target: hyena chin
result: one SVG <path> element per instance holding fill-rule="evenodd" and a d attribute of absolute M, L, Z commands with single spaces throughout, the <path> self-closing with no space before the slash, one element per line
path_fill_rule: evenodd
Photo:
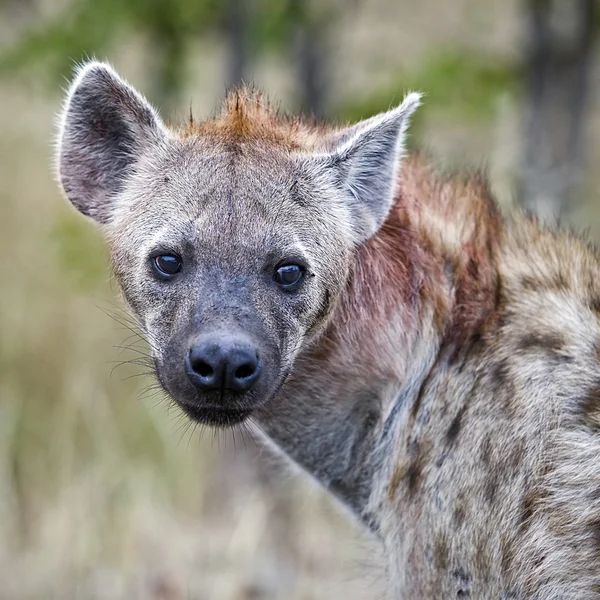
<path fill-rule="evenodd" d="M 391 598 L 600 599 L 600 262 L 594 247 L 570 234 L 546 229 L 527 216 L 503 217 L 481 177 L 440 178 L 420 156 L 403 156 L 405 130 L 420 97 L 410 93 L 398 108 L 345 128 L 279 117 L 258 94 L 242 89 L 229 94 L 220 117 L 175 129 L 166 127 L 146 100 L 105 64 L 93 62 L 81 67 L 68 93 L 61 122 L 57 164 L 60 182 L 69 201 L 104 228 L 122 292 L 150 341 L 160 383 L 191 418 L 218 427 L 253 419 L 273 442 L 341 500 L 382 541 L 388 560 Z"/>

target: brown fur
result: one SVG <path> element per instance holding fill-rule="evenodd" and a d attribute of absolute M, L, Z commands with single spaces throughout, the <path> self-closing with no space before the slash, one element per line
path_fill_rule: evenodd
<path fill-rule="evenodd" d="M 248 88 L 235 88 L 229 92 L 223 103 L 220 115 L 216 119 L 199 122 L 192 119 L 182 128 L 180 134 L 184 137 L 212 138 L 222 143 L 273 145 L 286 150 L 310 150 L 322 142 L 322 134 L 327 128 L 301 118 L 283 115 L 277 111 L 261 91 Z"/>

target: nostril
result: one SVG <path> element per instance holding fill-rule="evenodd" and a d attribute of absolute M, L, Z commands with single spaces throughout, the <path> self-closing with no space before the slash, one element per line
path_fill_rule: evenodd
<path fill-rule="evenodd" d="M 256 367 L 253 363 L 245 363 L 237 368 L 234 375 L 237 379 L 244 379 L 249 377 L 253 375 L 255 371 Z"/>
<path fill-rule="evenodd" d="M 192 363 L 192 367 L 195 372 L 202 377 L 210 377 L 214 374 L 214 370 L 212 366 L 206 362 L 202 360 L 197 360 Z"/>

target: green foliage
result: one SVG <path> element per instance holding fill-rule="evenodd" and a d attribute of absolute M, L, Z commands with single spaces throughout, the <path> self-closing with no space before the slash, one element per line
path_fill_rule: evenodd
<path fill-rule="evenodd" d="M 297 31 L 303 27 L 323 27 L 331 23 L 334 17 L 333 6 L 325 1 L 320 4 L 303 0 L 253 0 L 254 8 L 251 26 L 251 37 L 256 50 L 286 48 Z"/>
<path fill-rule="evenodd" d="M 521 77 L 520 68 L 513 65 L 500 62 L 495 58 L 474 55 L 463 51 L 443 50 L 435 53 L 414 71 L 399 74 L 396 84 L 387 89 L 379 90 L 365 100 L 345 102 L 338 109 L 338 113 L 343 120 L 355 121 L 376 114 L 389 108 L 391 98 L 393 103 L 399 103 L 408 90 L 426 91 L 423 110 L 417 111 L 414 125 L 418 128 L 423 114 L 432 111 L 442 112 L 450 118 L 460 120 L 464 118 L 482 120 L 488 120 L 494 113 L 498 97 L 504 94 L 514 94 L 518 92 Z"/>
<path fill-rule="evenodd" d="M 16 44 L 0 55 L 0 75 L 12 74 L 26 67 L 40 63 L 53 80 L 58 75 L 69 75 L 73 64 L 90 56 L 106 54 L 115 42 L 127 35 L 140 34 L 148 36 L 154 51 L 168 55 L 172 46 L 179 45 L 185 48 L 192 39 L 210 30 L 223 29 L 230 10 L 241 10 L 235 5 L 225 1 L 212 0 L 80 0 L 74 2 L 62 13 L 49 22 L 26 32 Z M 306 2 L 292 0 L 255 0 L 246 8 L 249 34 L 254 51 L 287 46 L 297 24 L 316 18 Z M 327 18 L 326 11 L 320 10 L 318 16 L 320 22 Z M 178 58 L 184 58 L 184 52 L 180 52 Z"/>
<path fill-rule="evenodd" d="M 158 41 L 166 45 L 173 38 L 184 40 L 218 24 L 222 16 L 222 4 L 217 0 L 129 0 L 80 0 L 73 3 L 62 13 L 41 27 L 33 28 L 24 34 L 19 41 L 0 56 L 0 75 L 13 73 L 27 66 L 41 63 L 52 78 L 58 74 L 67 75 L 70 71 L 73 63 L 95 54 L 104 54 L 111 48 L 114 42 L 126 35 L 141 33 L 148 35 L 152 41 Z"/>
<path fill-rule="evenodd" d="M 56 253 L 61 272 L 65 274 L 76 289 L 91 290 L 105 283 L 109 275 L 105 246 L 99 234 L 91 233 L 89 223 L 75 215 L 61 219 L 50 233 L 51 243 Z"/>

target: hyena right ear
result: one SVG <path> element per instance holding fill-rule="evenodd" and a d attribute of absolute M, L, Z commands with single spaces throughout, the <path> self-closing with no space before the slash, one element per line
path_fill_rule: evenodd
<path fill-rule="evenodd" d="M 60 122 L 57 164 L 59 181 L 67 197 L 79 211 L 101 223 L 106 223 L 111 219 L 112 202 L 123 186 L 127 176 L 136 162 L 145 151 L 166 135 L 166 130 L 156 112 L 144 98 L 127 83 L 107 64 L 93 61 L 81 66 L 69 89 Z"/>
<path fill-rule="evenodd" d="M 318 177 L 322 174 L 327 174 L 337 189 L 339 196 L 349 212 L 355 241 L 360 244 L 375 234 L 385 221 L 392 206 L 398 182 L 399 165 L 404 153 L 405 134 L 412 114 L 420 104 L 420 93 L 409 93 L 397 108 L 368 119 L 344 130 L 334 133 L 328 141 L 328 152 L 307 156 L 303 163 L 313 177 Z"/>

